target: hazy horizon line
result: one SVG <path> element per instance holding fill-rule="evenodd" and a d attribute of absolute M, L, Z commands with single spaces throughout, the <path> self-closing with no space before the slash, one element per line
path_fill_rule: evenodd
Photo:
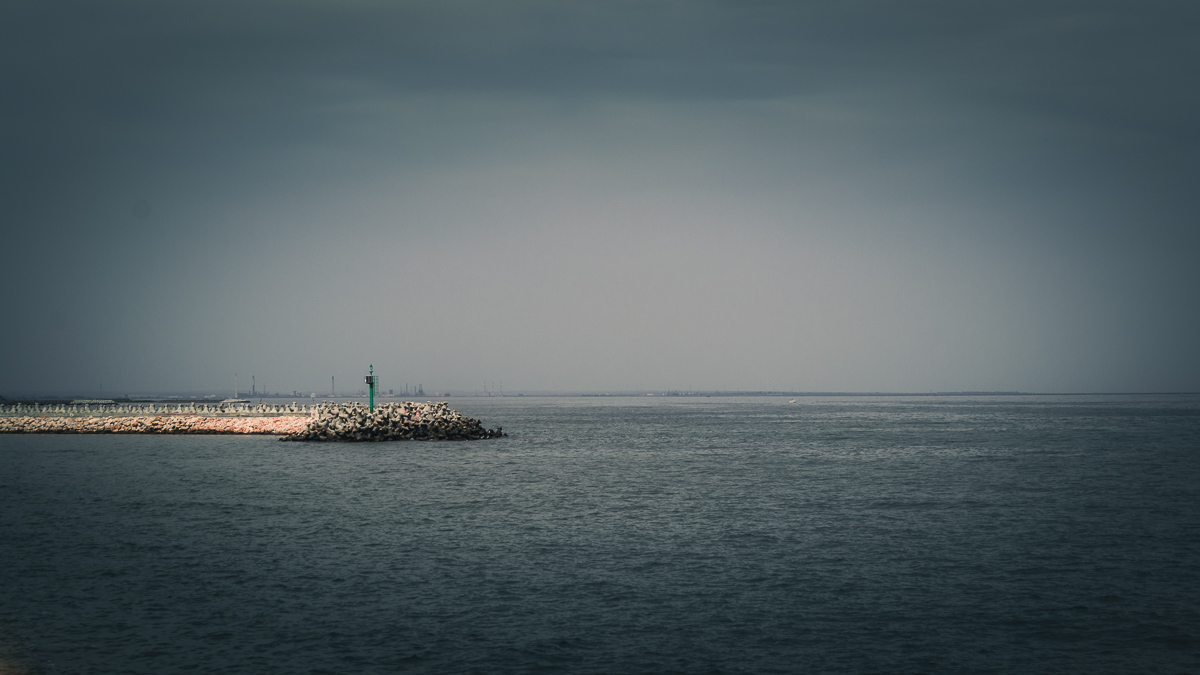
<path fill-rule="evenodd" d="M 803 391 L 740 389 L 695 390 L 689 391 L 669 389 L 606 390 L 517 390 L 506 392 L 491 392 L 454 389 L 438 390 L 418 394 L 414 392 L 392 394 L 376 393 L 376 399 L 437 398 L 600 397 L 649 397 L 672 398 L 767 396 L 772 397 L 872 397 L 989 396 L 1175 396 L 1200 395 L 1199 391 L 1080 391 L 1046 392 L 1011 390 L 911 391 Z M 161 391 L 121 393 L 117 395 L 72 392 L 29 392 L 17 394 L 0 394 L 0 401 L 12 402 L 46 400 L 210 400 L 219 401 L 228 397 L 226 393 L 214 393 L 210 391 L 188 391 L 168 390 Z M 314 399 L 314 392 L 297 392 L 293 394 L 282 392 L 238 392 L 238 398 L 285 399 Z M 332 393 L 315 393 L 315 398 L 320 400 L 368 398 L 366 393 L 336 392 Z"/>

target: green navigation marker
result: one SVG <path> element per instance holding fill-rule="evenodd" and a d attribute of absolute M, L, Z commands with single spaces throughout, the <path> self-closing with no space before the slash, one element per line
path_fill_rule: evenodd
<path fill-rule="evenodd" d="M 370 409 L 373 413 L 374 405 L 373 403 L 375 387 L 378 379 L 373 374 L 373 364 L 370 364 L 370 373 L 366 378 L 366 382 L 369 386 L 369 401 Z"/>

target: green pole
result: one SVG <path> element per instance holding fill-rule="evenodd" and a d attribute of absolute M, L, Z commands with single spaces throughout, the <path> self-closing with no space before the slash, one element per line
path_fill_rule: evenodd
<path fill-rule="evenodd" d="M 369 395 L 370 409 L 373 413 L 373 401 L 375 384 L 375 380 L 373 374 L 373 364 L 371 364 L 369 368 L 370 377 L 369 378 Z"/>

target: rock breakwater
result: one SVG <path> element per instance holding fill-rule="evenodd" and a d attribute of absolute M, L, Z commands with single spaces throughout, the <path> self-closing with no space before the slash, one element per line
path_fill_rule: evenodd
<path fill-rule="evenodd" d="M 447 407 L 445 402 L 419 404 L 407 402 L 381 405 L 372 411 L 362 403 L 325 403 L 314 406 L 243 406 L 237 409 L 206 408 L 195 415 L 195 406 L 106 406 L 96 411 L 87 406 L 13 406 L 0 409 L 0 433 L 31 434 L 257 434 L 280 435 L 282 440 L 303 441 L 477 440 L 504 436 L 502 429 L 486 430 L 478 420 L 466 417 Z"/>
<path fill-rule="evenodd" d="M 491 430 L 484 428 L 479 420 L 466 417 L 451 409 L 443 402 L 421 404 L 407 402 L 380 405 L 373 411 L 361 403 L 336 404 L 328 403 L 319 405 L 315 416 L 305 430 L 283 436 L 280 440 L 295 441 L 382 441 L 407 440 L 476 440 L 501 437 L 505 435 L 501 427 Z"/>
<path fill-rule="evenodd" d="M 259 434 L 274 435 L 298 433 L 307 428 L 312 418 L 293 416 L 259 417 L 216 417 L 189 415 L 167 415 L 163 416 L 113 416 L 43 417 L 21 416 L 0 418 L 0 433 L 53 434 Z"/>

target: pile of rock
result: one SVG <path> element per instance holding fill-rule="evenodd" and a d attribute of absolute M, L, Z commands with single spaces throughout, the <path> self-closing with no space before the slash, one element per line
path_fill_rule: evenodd
<path fill-rule="evenodd" d="M 312 418 L 295 416 L 251 417 L 222 417 L 179 415 L 159 416 L 109 416 L 105 417 L 85 416 L 72 417 L 60 416 L 38 416 L 0 417 L 0 433 L 58 434 L 291 434 L 304 431 Z"/>
<path fill-rule="evenodd" d="M 445 402 L 419 404 L 410 402 L 379 405 L 373 412 L 364 404 L 355 402 L 344 404 L 325 403 L 319 406 L 315 416 L 305 430 L 283 436 L 280 440 L 301 441 L 382 441 L 405 440 L 477 440 L 504 436 L 501 426 L 491 430 L 485 429 L 479 420 L 466 417 L 448 408 Z"/>
<path fill-rule="evenodd" d="M 85 409 L 80 411 L 59 406 L 24 406 L 0 415 L 0 433 L 133 434 L 278 434 L 282 440 L 304 441 L 477 440 L 504 436 L 501 428 L 486 430 L 479 421 L 462 415 L 448 408 L 445 402 L 419 404 L 406 402 L 378 406 L 373 412 L 363 403 L 334 404 L 326 403 L 308 409 L 282 406 L 226 413 L 223 409 L 204 409 L 208 414 L 190 414 L 192 409 L 181 406 L 173 406 L 94 411 Z M 143 414 L 147 410 L 165 414 Z"/>

